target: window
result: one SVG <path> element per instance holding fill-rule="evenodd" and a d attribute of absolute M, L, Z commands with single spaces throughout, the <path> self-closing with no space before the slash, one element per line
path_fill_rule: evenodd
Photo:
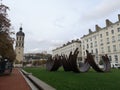
<path fill-rule="evenodd" d="M 97 46 L 97 42 L 96 40 L 94 46 L 96 47 Z"/>
<path fill-rule="evenodd" d="M 103 43 L 100 44 L 103 45 Z"/>
<path fill-rule="evenodd" d="M 114 34 L 114 30 L 111 30 L 111 33 Z"/>
<path fill-rule="evenodd" d="M 93 54 L 93 50 L 91 50 L 92 55 Z"/>
<path fill-rule="evenodd" d="M 104 53 L 104 47 L 101 47 L 101 52 Z"/>
<path fill-rule="evenodd" d="M 96 56 L 96 60 L 98 63 L 98 56 Z"/>
<path fill-rule="evenodd" d="M 115 42 L 115 36 L 112 36 L 112 42 Z"/>
<path fill-rule="evenodd" d="M 118 56 L 116 55 L 113 57 L 115 58 L 115 62 L 118 63 Z"/>
<path fill-rule="evenodd" d="M 81 42 L 84 43 L 84 41 Z"/>
<path fill-rule="evenodd" d="M 18 41 L 18 36 L 17 39 Z"/>
<path fill-rule="evenodd" d="M 19 41 L 21 41 L 21 37 L 20 36 Z"/>
<path fill-rule="evenodd" d="M 22 46 L 23 48 L 23 44 L 22 42 Z"/>
<path fill-rule="evenodd" d="M 107 38 L 107 44 L 109 44 L 109 38 Z"/>
<path fill-rule="evenodd" d="M 85 51 L 84 54 L 85 56 Z"/>
<path fill-rule="evenodd" d="M 19 48 L 19 43 L 17 43 L 17 44 Z"/>
<path fill-rule="evenodd" d="M 89 46 L 87 43 L 87 48 L 88 50 Z"/>
<path fill-rule="evenodd" d="M 103 45 L 103 40 L 101 39 L 100 45 Z"/>
<path fill-rule="evenodd" d="M 108 36 L 108 34 L 110 33 L 106 32 L 106 36 Z"/>
<path fill-rule="evenodd" d="M 88 42 L 88 38 L 86 41 Z"/>
<path fill-rule="evenodd" d="M 91 43 L 91 49 L 93 47 L 93 43 Z"/>
<path fill-rule="evenodd" d="M 92 38 L 89 39 L 92 41 Z"/>
<path fill-rule="evenodd" d="M 118 32 L 120 32 L 120 28 L 116 28 L 118 29 Z"/>
<path fill-rule="evenodd" d="M 96 36 L 94 36 L 94 39 L 96 39 Z"/>
<path fill-rule="evenodd" d="M 110 55 L 109 57 L 110 63 L 112 60 L 111 56 Z"/>
<path fill-rule="evenodd" d="M 102 34 L 100 34 L 100 38 L 102 38 Z"/>
<path fill-rule="evenodd" d="M 120 33 L 118 36 L 118 41 L 120 41 Z"/>
<path fill-rule="evenodd" d="M 110 46 L 108 46 L 108 52 L 112 51 L 110 50 Z"/>
<path fill-rule="evenodd" d="M 84 51 L 85 47 L 83 44 L 83 49 Z"/>
<path fill-rule="evenodd" d="M 96 49 L 96 53 L 98 54 L 98 49 Z"/>
<path fill-rule="evenodd" d="M 116 51 L 116 45 L 113 45 L 113 51 Z"/>

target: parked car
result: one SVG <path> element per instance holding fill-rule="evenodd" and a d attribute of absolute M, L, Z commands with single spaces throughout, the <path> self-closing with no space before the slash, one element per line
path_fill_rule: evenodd
<path fill-rule="evenodd" d="M 119 68 L 120 70 L 120 64 L 118 63 L 111 63 L 111 68 Z"/>

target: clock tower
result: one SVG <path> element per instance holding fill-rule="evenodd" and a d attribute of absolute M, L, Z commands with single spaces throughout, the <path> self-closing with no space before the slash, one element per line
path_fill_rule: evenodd
<path fill-rule="evenodd" d="M 16 44 L 15 48 L 16 56 L 16 61 L 20 63 L 24 62 L 23 61 L 24 51 L 24 39 L 25 35 L 23 31 L 22 32 L 23 28 L 21 27 L 20 27 L 18 32 L 16 34 Z"/>

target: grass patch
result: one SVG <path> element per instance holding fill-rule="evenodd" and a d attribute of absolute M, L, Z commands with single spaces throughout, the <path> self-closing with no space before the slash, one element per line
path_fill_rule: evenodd
<path fill-rule="evenodd" d="M 120 70 L 118 69 L 111 70 L 111 72 L 107 73 L 98 73 L 93 70 L 91 70 L 85 73 L 80 73 L 66 72 L 62 70 L 64 69 L 61 69 L 55 72 L 51 72 L 44 70 L 46 69 L 40 68 L 25 68 L 23 69 L 27 71 L 28 72 L 30 72 L 35 76 L 48 84 L 52 86 L 58 90 L 120 90 Z"/>

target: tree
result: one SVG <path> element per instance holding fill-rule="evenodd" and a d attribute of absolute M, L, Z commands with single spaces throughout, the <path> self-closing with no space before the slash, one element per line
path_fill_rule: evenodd
<path fill-rule="evenodd" d="M 43 64 L 46 64 L 46 60 L 41 60 L 42 65 Z"/>
<path fill-rule="evenodd" d="M 14 33 L 10 31 L 11 29 L 10 30 L 11 25 L 10 21 L 7 17 L 7 10 L 10 9 L 6 6 L 1 4 L 0 7 L 0 56 L 1 54 L 2 58 L 6 58 L 11 61 L 14 61 L 16 54 L 15 56 L 15 52 L 13 46 L 14 40 L 11 36 L 11 34 L 12 34 Z"/>

